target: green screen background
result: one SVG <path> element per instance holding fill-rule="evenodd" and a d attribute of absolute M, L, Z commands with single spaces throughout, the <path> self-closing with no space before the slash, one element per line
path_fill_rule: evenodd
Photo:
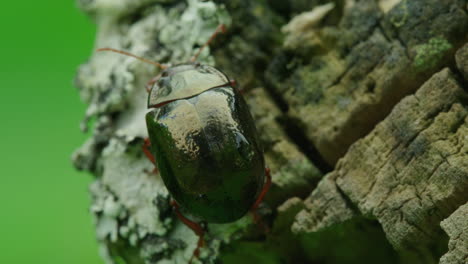
<path fill-rule="evenodd" d="M 98 254 L 98 249 L 94 234 L 93 221 L 89 211 L 89 202 L 88 185 L 92 180 L 91 175 L 75 171 L 70 162 L 71 153 L 84 142 L 87 136 L 80 132 L 79 123 L 84 115 L 85 107 L 72 83 L 78 65 L 85 62 L 93 48 L 95 27 L 91 20 L 80 12 L 73 0 L 48 0 L 46 1 L 2 1 L 0 21 L 1 31 L 0 50 L 1 54 L 0 71 L 0 134 L 0 202 L 0 263 L 19 264 L 27 263 L 46 264 L 84 264 L 103 263 Z"/>

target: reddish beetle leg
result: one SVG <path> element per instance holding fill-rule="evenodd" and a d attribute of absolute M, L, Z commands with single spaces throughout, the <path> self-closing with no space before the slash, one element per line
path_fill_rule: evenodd
<path fill-rule="evenodd" d="M 191 263 L 194 257 L 198 258 L 199 256 L 200 250 L 204 245 L 204 235 L 205 231 L 201 225 L 200 224 L 190 220 L 184 216 L 183 215 L 179 210 L 179 206 L 175 200 L 171 200 L 171 204 L 173 207 L 177 217 L 188 227 L 193 230 L 195 234 L 199 237 L 196 249 L 194 251 L 189 263 Z"/>
<path fill-rule="evenodd" d="M 149 149 L 151 143 L 149 139 L 150 138 L 145 138 L 144 144 L 142 145 L 142 149 L 144 153 L 147 157 L 154 165 L 155 166 L 152 172 L 153 174 L 157 174 L 158 173 L 158 169 L 156 166 L 156 161 L 155 157 L 154 157 Z"/>
<path fill-rule="evenodd" d="M 153 85 L 158 81 L 161 76 L 161 74 L 158 75 L 154 77 L 149 81 L 147 83 L 145 86 L 146 89 L 148 93 L 150 93 Z"/>
<path fill-rule="evenodd" d="M 233 88 L 237 89 L 241 95 L 244 95 L 245 91 L 243 88 L 238 87 L 238 84 L 236 80 L 230 80 L 229 85 Z"/>
<path fill-rule="evenodd" d="M 268 234 L 269 229 L 261 219 L 261 218 L 257 210 L 260 204 L 263 200 L 268 191 L 271 186 L 271 180 L 270 169 L 265 167 L 265 171 L 266 181 L 261 192 L 256 201 L 252 207 L 251 210 L 254 220 L 255 223 L 262 226 Z"/>
<path fill-rule="evenodd" d="M 203 49 L 211 43 L 219 33 L 226 33 L 226 26 L 223 24 L 219 24 L 215 31 L 205 44 L 201 47 L 200 48 L 196 54 L 190 59 L 191 62 L 195 62 L 198 57 L 201 53 Z"/>

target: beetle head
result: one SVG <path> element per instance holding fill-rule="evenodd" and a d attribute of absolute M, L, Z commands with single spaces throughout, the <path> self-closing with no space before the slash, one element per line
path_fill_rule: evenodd
<path fill-rule="evenodd" d="M 170 67 L 164 70 L 156 81 L 151 89 L 148 99 L 148 108 L 156 108 L 175 100 L 192 97 L 212 88 L 223 86 L 229 83 L 228 77 L 223 73 L 214 67 L 197 63 L 185 63 Z"/>

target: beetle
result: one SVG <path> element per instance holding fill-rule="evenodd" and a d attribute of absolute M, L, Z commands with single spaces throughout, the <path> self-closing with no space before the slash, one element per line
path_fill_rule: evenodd
<path fill-rule="evenodd" d="M 235 81 L 229 79 L 226 74 L 214 67 L 196 62 L 196 58 L 218 33 L 226 31 L 224 25 L 220 25 L 210 38 L 188 62 L 172 66 L 162 65 L 123 51 L 108 48 L 98 49 L 98 51 L 111 51 L 134 57 L 157 66 L 164 71 L 147 83 L 148 97 L 147 106 L 150 111 L 146 115 L 146 121 L 149 138 L 145 140 L 143 151 L 156 166 L 173 200 L 172 204 L 178 217 L 200 237 L 194 256 L 198 256 L 199 249 L 203 244 L 204 229 L 197 223 L 183 216 L 179 210 L 179 206 L 206 222 L 213 223 L 223 223 L 232 222 L 242 217 L 250 210 L 256 210 L 271 184 L 270 170 L 265 167 L 265 162 L 253 119 Z"/>

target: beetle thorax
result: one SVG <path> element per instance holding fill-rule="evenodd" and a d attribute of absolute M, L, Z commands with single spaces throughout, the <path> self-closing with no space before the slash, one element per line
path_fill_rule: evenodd
<path fill-rule="evenodd" d="M 151 90 L 148 100 L 148 108 L 155 108 L 170 102 L 181 99 L 192 97 L 212 88 L 223 86 L 229 83 L 228 77 L 223 73 L 214 67 L 197 63 L 188 63 L 184 64 L 180 64 L 166 69 L 162 72 L 160 78 L 155 83 Z"/>

